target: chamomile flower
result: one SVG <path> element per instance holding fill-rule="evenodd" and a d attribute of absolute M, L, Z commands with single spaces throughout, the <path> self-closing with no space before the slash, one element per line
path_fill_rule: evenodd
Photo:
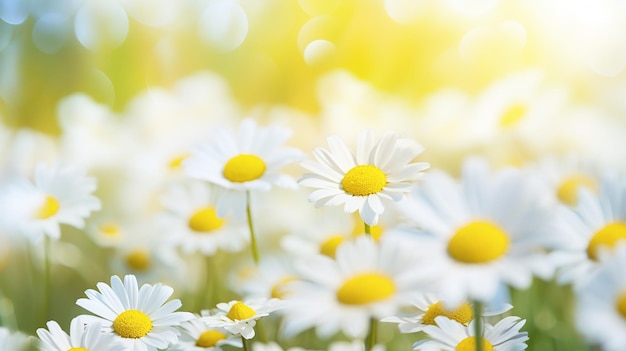
<path fill-rule="evenodd" d="M 584 287 L 577 291 L 576 322 L 579 331 L 592 343 L 602 345 L 602 350 L 611 351 L 623 350 L 626 343 L 626 243 L 620 243 L 613 250 L 601 249 L 599 255 L 600 267 Z"/>
<path fill-rule="evenodd" d="M 227 303 L 221 303 L 217 304 L 217 308 L 212 315 L 201 318 L 208 326 L 215 327 L 220 327 L 226 329 L 229 333 L 240 335 L 246 339 L 252 339 L 255 335 L 254 327 L 259 319 L 263 317 L 268 316 L 273 312 L 283 307 L 283 301 L 276 299 L 260 299 L 243 302 L 244 301 L 233 300 Z"/>
<path fill-rule="evenodd" d="M 427 256 L 429 263 L 424 268 L 442 270 L 437 282 L 439 297 L 454 307 L 468 300 L 477 300 L 488 303 L 496 297 L 504 284 L 519 288 L 526 288 L 531 285 L 533 273 L 547 279 L 553 274 L 553 265 L 546 261 L 546 248 L 555 234 L 551 225 L 551 209 L 544 206 L 540 191 L 543 186 L 536 185 L 531 176 L 517 169 L 509 168 L 490 173 L 487 163 L 477 159 L 470 159 L 464 163 L 463 178 L 461 184 L 443 172 L 432 172 L 418 189 L 397 206 L 408 221 L 421 229 L 414 233 L 416 253 Z"/>
<path fill-rule="evenodd" d="M 182 323 L 180 327 L 182 332 L 179 342 L 174 348 L 174 350 L 181 351 L 223 351 L 222 346 L 226 345 L 230 345 L 238 348 L 242 348 L 242 342 L 239 336 L 233 335 L 222 328 L 209 327 L 206 323 L 202 321 L 201 316 L 195 318 L 186 322 Z"/>
<path fill-rule="evenodd" d="M 33 182 L 24 178 L 14 180 L 6 187 L 0 197 L 0 209 L 3 214 L 0 226 L 9 233 L 23 236 L 35 243 L 47 235 L 53 239 L 59 239 L 61 234 L 60 225 L 65 224 L 78 228 L 83 228 L 85 218 L 89 216 L 91 212 L 100 209 L 100 200 L 91 194 L 96 188 L 96 179 L 87 176 L 80 170 L 69 167 L 58 167 L 50 168 L 40 163 L 36 168 Z"/>
<path fill-rule="evenodd" d="M 403 333 L 413 333 L 421 331 L 428 325 L 435 325 L 435 319 L 439 316 L 444 316 L 466 326 L 474 318 L 472 307 L 466 302 L 455 308 L 450 308 L 446 306 L 445 302 L 438 299 L 433 294 L 423 294 L 416 297 L 411 304 L 418 312 L 408 316 L 393 316 L 382 319 L 383 322 L 387 322 L 398 323 L 399 330 Z M 488 305 L 482 314 L 484 317 L 498 315 L 504 313 L 513 307 L 509 304 L 499 304 L 495 305 Z"/>
<path fill-rule="evenodd" d="M 166 193 L 162 201 L 166 211 L 160 218 L 163 226 L 169 234 L 164 238 L 167 242 L 175 247 L 180 247 L 183 253 L 188 254 L 199 252 L 206 256 L 213 256 L 218 249 L 230 252 L 241 251 L 246 245 L 249 239 L 248 228 L 240 221 L 235 220 L 232 216 L 221 216 L 217 214 L 216 205 L 222 190 L 204 182 L 193 181 L 188 183 L 174 185 Z"/>
<path fill-rule="evenodd" d="M 603 247 L 613 247 L 616 243 L 626 240 L 626 181 L 615 176 L 608 175 L 602 178 L 599 195 L 586 188 L 579 189 L 578 196 L 580 202 L 573 208 L 563 206 L 559 208 L 557 219 L 558 231 L 562 233 L 563 239 L 559 249 L 552 253 L 551 257 L 558 267 L 557 276 L 557 281 L 561 283 L 573 283 L 576 288 L 587 281 L 598 267 L 598 248 Z"/>
<path fill-rule="evenodd" d="M 203 180 L 227 189 L 217 202 L 217 214 L 223 216 L 232 211 L 238 215 L 243 216 L 245 209 L 247 191 L 255 190 L 268 191 L 274 186 L 296 188 L 297 184 L 293 178 L 285 174 L 279 173 L 280 169 L 288 164 L 299 160 L 302 156 L 300 151 L 283 145 L 290 136 L 292 131 L 275 125 L 257 128 L 256 122 L 251 119 L 246 119 L 241 122 L 238 132 L 225 128 L 215 128 L 209 143 L 200 145 L 191 151 L 191 155 L 182 163 L 186 175 L 192 178 Z"/>
<path fill-rule="evenodd" d="M 284 310 L 284 332 L 287 336 L 294 335 L 311 327 L 315 327 L 319 337 L 329 337 L 340 331 L 352 338 L 364 338 L 369 328 L 369 323 L 372 318 L 378 319 L 395 314 L 404 303 L 412 298 L 417 290 L 424 288 L 430 281 L 421 268 L 425 263 L 406 245 L 390 237 L 384 236 L 377 242 L 368 236 L 362 236 L 339 246 L 334 260 L 324 255 L 306 258 L 303 262 L 296 262 L 296 270 L 301 279 L 290 284 L 286 310 Z"/>
<path fill-rule="evenodd" d="M 423 330 L 430 338 L 416 342 L 413 346 L 413 350 L 428 351 L 444 351 L 475 350 L 476 340 L 474 332 L 474 322 L 471 322 L 466 326 L 448 318 L 443 316 L 436 317 L 436 325 L 427 326 Z M 529 340 L 527 332 L 521 332 L 520 330 L 526 322 L 518 317 L 511 316 L 503 319 L 494 325 L 485 324 L 483 338 L 482 342 L 484 351 L 519 351 L 527 348 L 526 341 Z"/>
<path fill-rule="evenodd" d="M 372 131 L 364 131 L 359 137 L 356 153 L 352 152 L 338 136 L 331 136 L 326 139 L 331 151 L 320 148 L 314 149 L 313 153 L 316 161 L 306 160 L 301 163 L 302 167 L 312 172 L 304 175 L 299 181 L 301 185 L 317 189 L 309 197 L 309 201 L 315 202 L 316 207 L 343 205 L 346 213 L 352 213 L 358 210 L 361 217 L 367 225 L 375 225 L 385 209 L 381 199 L 398 201 L 410 190 L 414 182 L 422 175 L 422 171 L 428 168 L 428 163 L 410 162 L 422 152 L 423 148 L 412 140 L 400 138 L 393 132 L 388 132 L 376 143 Z"/>
<path fill-rule="evenodd" d="M 101 323 L 103 333 L 113 335 L 115 340 L 123 345 L 125 350 L 136 351 L 154 351 L 165 348 L 178 341 L 179 332 L 176 326 L 194 317 L 191 313 L 183 312 L 175 312 L 183 304 L 177 299 L 164 303 L 174 293 L 172 288 L 159 283 L 154 285 L 144 284 L 139 289 L 135 275 L 125 275 L 124 282 L 117 276 L 111 276 L 111 286 L 101 282 L 97 284 L 99 291 L 89 289 L 85 291 L 87 298 L 78 299 L 76 304 L 98 316 L 80 315 L 88 323 Z"/>
<path fill-rule="evenodd" d="M 8 329 L 4 327 L 0 327 L 0 350 L 17 351 L 21 351 L 25 350 L 28 344 L 28 340 L 26 335 L 20 332 L 12 332 Z"/>
<path fill-rule="evenodd" d="M 112 334 L 105 334 L 101 332 L 101 326 L 97 323 L 85 325 L 84 321 L 79 316 L 71 320 L 69 335 L 63 331 L 56 321 L 50 321 L 46 324 L 48 329 L 40 328 L 36 332 L 41 341 L 40 350 L 45 351 L 59 351 L 78 350 L 101 351 L 121 351 L 125 350 L 124 346 L 120 343 L 116 343 Z"/>

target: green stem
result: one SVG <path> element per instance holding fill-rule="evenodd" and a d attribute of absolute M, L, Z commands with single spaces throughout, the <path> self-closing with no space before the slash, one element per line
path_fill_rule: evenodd
<path fill-rule="evenodd" d="M 246 191 L 246 210 L 249 229 L 250 233 L 251 243 L 251 248 L 254 262 L 258 267 L 259 261 L 259 257 L 256 239 L 253 227 L 253 223 L 252 219 L 250 201 L 250 191 Z"/>
<path fill-rule="evenodd" d="M 366 223 L 364 223 L 365 229 L 365 233 L 366 235 L 370 235 L 371 237 L 371 229 L 370 225 L 369 225 Z"/>
<path fill-rule="evenodd" d="M 44 235 L 44 287 L 44 294 L 43 301 L 42 316 L 44 323 L 47 321 L 51 297 L 51 242 L 50 238 L 46 235 Z"/>
<path fill-rule="evenodd" d="M 241 337 L 243 348 L 244 351 L 248 351 L 247 342 L 247 341 L 242 335 Z"/>
<path fill-rule="evenodd" d="M 369 333 L 367 338 L 366 351 L 369 351 L 373 349 L 376 344 L 377 340 L 377 334 L 378 324 L 376 319 L 371 317 L 370 322 L 370 326 Z"/>
<path fill-rule="evenodd" d="M 478 301 L 474 301 L 473 305 L 474 309 L 473 313 L 474 317 L 474 333 L 476 346 L 475 351 L 483 351 L 483 334 L 482 317 L 483 307 L 482 303 Z"/>

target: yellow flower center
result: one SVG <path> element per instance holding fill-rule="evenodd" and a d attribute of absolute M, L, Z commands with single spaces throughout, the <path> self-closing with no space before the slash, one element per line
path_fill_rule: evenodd
<path fill-rule="evenodd" d="M 583 175 L 574 175 L 567 178 L 561 182 L 557 189 L 557 195 L 560 201 L 567 205 L 574 206 L 578 201 L 578 189 L 581 187 L 586 187 L 593 191 L 597 191 L 597 185 L 595 181 L 590 177 Z"/>
<path fill-rule="evenodd" d="M 285 287 L 287 284 L 296 280 L 296 278 L 292 276 L 288 276 L 283 278 L 276 282 L 271 290 L 271 297 L 274 298 L 283 299 L 288 295 L 288 291 L 286 291 Z"/>
<path fill-rule="evenodd" d="M 186 160 L 189 156 L 188 154 L 185 154 L 177 156 L 170 160 L 169 164 L 168 162 L 168 167 L 173 170 L 176 170 L 182 168 L 182 164 L 184 160 Z"/>
<path fill-rule="evenodd" d="M 51 196 L 47 195 L 45 198 L 43 203 L 36 212 L 35 217 L 37 219 L 45 219 L 49 218 L 57 213 L 60 207 L 58 200 Z"/>
<path fill-rule="evenodd" d="M 523 119 L 527 112 L 527 108 L 522 104 L 515 104 L 506 109 L 502 115 L 499 121 L 501 127 L 510 127 L 514 125 Z"/>
<path fill-rule="evenodd" d="M 480 221 L 474 221 L 458 229 L 449 241 L 447 249 L 449 255 L 456 260 L 465 263 L 485 263 L 497 259 L 506 253 L 509 245 L 509 240 L 507 235 L 498 227 L 490 222 Z"/>
<path fill-rule="evenodd" d="M 73 347 L 67 350 L 68 351 L 89 351 L 88 349 L 80 347 Z"/>
<path fill-rule="evenodd" d="M 395 291 L 395 284 L 391 279 L 378 273 L 365 273 L 353 277 L 345 281 L 343 285 L 336 292 L 338 301 L 344 304 L 355 305 L 365 304 L 386 299 L 393 295 Z"/>
<path fill-rule="evenodd" d="M 148 270 L 151 266 L 152 262 L 149 252 L 142 250 L 134 250 L 127 255 L 125 261 L 127 266 L 133 270 L 140 272 L 144 272 Z"/>
<path fill-rule="evenodd" d="M 119 227 L 116 225 L 112 223 L 108 223 L 100 226 L 99 229 L 100 233 L 104 234 L 105 236 L 114 237 L 119 236 L 121 231 Z"/>
<path fill-rule="evenodd" d="M 230 159 L 224 166 L 223 174 L 226 179 L 232 182 L 236 182 L 240 183 L 254 180 L 260 178 L 264 173 L 266 169 L 266 165 L 264 161 L 256 155 L 248 154 L 240 154 Z"/>
<path fill-rule="evenodd" d="M 239 301 L 232 305 L 226 316 L 232 320 L 239 320 L 239 321 L 248 319 L 253 317 L 257 314 L 253 309 L 242 302 Z"/>
<path fill-rule="evenodd" d="M 455 351 L 475 351 L 476 349 L 476 337 L 472 336 L 471 336 L 464 339 L 456 346 Z M 482 338 L 482 350 L 485 351 L 494 351 L 494 349 L 492 345 L 489 341 L 484 338 Z"/>
<path fill-rule="evenodd" d="M 337 235 L 335 235 L 328 238 L 321 244 L 320 249 L 320 253 L 329 257 L 334 258 L 335 256 L 336 251 L 338 247 L 345 239 L 343 236 Z"/>
<path fill-rule="evenodd" d="M 341 182 L 344 191 L 354 196 L 365 196 L 378 193 L 383 189 L 387 182 L 385 173 L 374 165 L 360 165 L 353 168 L 347 172 Z"/>
<path fill-rule="evenodd" d="M 622 292 L 618 297 L 616 302 L 616 306 L 617 310 L 621 316 L 625 319 L 626 319 L 626 292 Z"/>
<path fill-rule="evenodd" d="M 197 211 L 189 218 L 188 225 L 193 231 L 201 233 L 207 233 L 216 230 L 220 228 L 224 225 L 225 221 L 217 216 L 215 208 L 211 207 L 207 207 L 201 209 Z"/>
<path fill-rule="evenodd" d="M 226 339 L 226 335 L 216 330 L 207 330 L 201 334 L 198 338 L 196 342 L 196 346 L 206 348 L 217 346 L 216 345 L 218 341 Z"/>
<path fill-rule="evenodd" d="M 431 325 L 436 325 L 435 318 L 439 316 L 444 316 L 465 325 L 471 321 L 473 317 L 472 307 L 468 303 L 464 303 L 459 307 L 451 311 L 445 309 L 441 302 L 437 302 L 429 306 L 427 310 L 422 318 L 424 324 Z"/>
<path fill-rule="evenodd" d="M 122 337 L 127 338 L 140 338 L 145 336 L 152 330 L 152 322 L 147 314 L 141 311 L 135 310 L 126 310 L 118 315 L 113 322 L 113 330 Z"/>
<path fill-rule="evenodd" d="M 595 233 L 589 242 L 587 250 L 588 257 L 593 260 L 597 260 L 598 250 L 599 246 L 610 247 L 608 248 L 614 247 L 616 243 L 620 240 L 626 239 L 626 223 L 620 222 L 614 222 L 608 224 L 601 229 Z"/>

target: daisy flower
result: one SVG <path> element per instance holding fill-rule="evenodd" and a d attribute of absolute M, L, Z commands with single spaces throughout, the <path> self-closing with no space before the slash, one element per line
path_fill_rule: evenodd
<path fill-rule="evenodd" d="M 422 289 L 429 282 L 422 269 L 415 269 L 425 264 L 408 246 L 385 235 L 378 243 L 368 236 L 361 236 L 352 241 L 342 244 L 337 250 L 334 260 L 324 255 L 315 256 L 296 263 L 295 268 L 301 279 L 290 284 L 289 290 L 290 294 L 286 297 L 287 306 L 284 312 L 284 333 L 288 336 L 294 335 L 311 327 L 316 327 L 317 334 L 321 337 L 329 337 L 340 331 L 352 338 L 364 338 L 368 332 L 370 319 L 379 319 L 396 313 L 400 306 L 413 297 L 417 290 Z"/>
<path fill-rule="evenodd" d="M 466 326 L 443 316 L 436 317 L 436 325 L 426 326 L 423 331 L 431 338 L 416 342 L 413 346 L 413 350 L 428 351 L 442 351 L 475 350 L 476 340 L 473 323 L 471 322 Z M 484 351 L 519 351 L 527 348 L 526 341 L 529 340 L 527 332 L 521 332 L 520 330 L 526 322 L 518 317 L 511 316 L 503 319 L 494 325 L 485 324 L 483 338 L 482 342 Z"/>
<path fill-rule="evenodd" d="M 558 249 L 551 254 L 551 258 L 558 267 L 557 278 L 558 283 L 573 283 L 576 288 L 585 283 L 598 267 L 598 248 L 603 247 L 612 247 L 618 242 L 626 240 L 626 181 L 615 176 L 607 175 L 601 181 L 599 195 L 586 188 L 581 188 L 578 193 L 579 201 L 574 208 L 561 206 L 557 215 L 558 231 L 562 233 L 562 241 Z"/>
<path fill-rule="evenodd" d="M 61 234 L 60 225 L 65 224 L 81 229 L 84 227 L 84 219 L 89 216 L 91 212 L 100 209 L 100 200 L 92 195 L 96 188 L 96 179 L 87 176 L 80 170 L 69 167 L 60 167 L 50 168 L 40 163 L 35 169 L 34 182 L 21 178 L 13 181 L 0 193 L 0 211 L 3 215 L 0 221 L 0 228 L 4 228 L 9 233 L 25 236 L 33 242 L 37 242 L 46 235 L 54 239 L 59 239 Z"/>
<path fill-rule="evenodd" d="M 542 187 L 536 185 L 531 176 L 511 167 L 491 174 L 486 163 L 478 159 L 470 159 L 464 163 L 462 180 L 461 184 L 443 172 L 432 172 L 425 180 L 423 186 L 416 188 L 412 195 L 398 205 L 399 210 L 410 224 L 419 227 L 420 231 L 411 230 L 416 241 L 413 248 L 428 259 L 429 263 L 424 268 L 442 270 L 437 280 L 439 298 L 455 307 L 468 300 L 477 300 L 488 303 L 496 297 L 504 284 L 522 289 L 529 287 L 532 281 L 533 273 L 547 279 L 553 275 L 553 267 L 546 259 L 545 249 L 554 234 L 551 224 L 551 212 L 543 203 L 539 191 Z"/>
<path fill-rule="evenodd" d="M 5 327 L 0 327 L 0 350 L 19 351 L 25 350 L 28 344 L 28 340 L 26 335 L 20 332 L 12 332 Z"/>
<path fill-rule="evenodd" d="M 41 342 L 39 348 L 43 351 L 59 351 L 78 350 L 101 351 L 121 351 L 125 350 L 124 346 L 120 343 L 116 343 L 112 334 L 103 334 L 101 331 L 101 326 L 97 323 L 86 325 L 80 316 L 71 320 L 69 335 L 62 330 L 56 321 L 50 321 L 46 324 L 48 329 L 41 328 L 37 329 L 37 334 Z"/>
<path fill-rule="evenodd" d="M 223 328 L 210 327 L 203 321 L 199 315 L 196 315 L 194 319 L 182 323 L 180 327 L 182 332 L 179 342 L 173 349 L 179 351 L 222 351 L 224 345 L 230 345 L 239 348 L 243 347 L 240 337 L 231 334 Z M 203 316 L 208 316 L 204 312 Z"/>
<path fill-rule="evenodd" d="M 601 249 L 599 255 L 600 267 L 591 279 L 582 288 L 577 291 L 576 316 L 576 324 L 580 332 L 592 343 L 602 345 L 602 350 L 611 351 L 623 350 L 626 343 L 626 243 L 619 243 L 613 250 Z"/>
<path fill-rule="evenodd" d="M 309 197 L 309 201 L 315 202 L 316 207 L 343 205 L 346 213 L 352 213 L 358 210 L 361 217 L 367 225 L 375 225 L 384 210 L 382 199 L 397 201 L 410 191 L 411 186 L 422 174 L 421 172 L 429 167 L 428 163 L 418 162 L 410 162 L 423 151 L 423 147 L 408 139 L 399 138 L 395 132 L 388 132 L 376 143 L 372 131 L 364 131 L 359 137 L 356 153 L 353 153 L 339 137 L 331 136 L 326 139 L 331 151 L 320 148 L 314 149 L 313 153 L 316 161 L 305 160 L 300 165 L 313 173 L 307 173 L 298 181 L 301 185 L 317 189 Z"/>
<path fill-rule="evenodd" d="M 296 188 L 297 184 L 293 178 L 285 174 L 278 173 L 280 169 L 286 165 L 302 158 L 301 152 L 293 148 L 282 146 L 291 135 L 291 131 L 276 125 L 258 128 L 255 121 L 251 119 L 246 119 L 241 122 L 238 132 L 225 128 L 217 128 L 211 136 L 210 143 L 200 145 L 191 151 L 191 155 L 182 164 L 186 175 L 192 178 L 203 180 L 227 189 L 217 201 L 217 215 L 222 216 L 233 210 L 237 215 L 243 216 L 247 201 L 246 196 L 247 192 L 253 190 L 269 191 L 273 185 L 283 187 Z"/>
<path fill-rule="evenodd" d="M 227 303 L 218 303 L 214 314 L 200 318 L 209 326 L 214 327 L 220 327 L 226 329 L 229 333 L 240 335 L 246 339 L 252 339 L 255 335 L 254 326 L 256 325 L 256 321 L 283 307 L 282 301 L 277 299 L 260 299 L 243 302 L 244 301 L 233 300 Z"/>
<path fill-rule="evenodd" d="M 380 320 L 384 322 L 398 323 L 399 330 L 403 333 L 413 333 L 421 331 L 428 325 L 436 325 L 435 322 L 436 317 L 443 316 L 456 321 L 466 326 L 473 318 L 473 310 L 469 303 L 465 302 L 458 307 L 452 308 L 446 306 L 445 302 L 441 301 L 431 294 L 422 294 L 414 299 L 412 303 L 417 312 L 409 316 L 391 316 Z M 507 304 L 492 304 L 487 306 L 482 315 L 484 317 L 495 316 L 506 312 L 514 306 Z"/>
<path fill-rule="evenodd" d="M 166 211 L 160 218 L 161 226 L 166 229 L 168 234 L 164 239 L 174 247 L 180 247 L 183 253 L 188 254 L 199 252 L 206 256 L 213 256 L 218 249 L 230 252 L 241 251 L 249 241 L 248 228 L 242 223 L 229 216 L 221 216 L 217 214 L 216 205 L 220 195 L 221 189 L 202 182 L 193 181 L 188 183 L 173 185 L 164 196 L 162 202 Z"/>
<path fill-rule="evenodd" d="M 155 285 L 145 284 L 139 289 L 134 275 L 125 275 L 124 282 L 117 276 L 111 276 L 111 286 L 101 282 L 97 284 L 99 291 L 89 289 L 85 291 L 87 298 L 78 299 L 76 304 L 99 316 L 81 315 L 87 323 L 101 323 L 103 333 L 113 335 L 116 341 L 121 342 L 125 350 L 136 351 L 154 351 L 165 348 L 178 341 L 179 330 L 174 327 L 194 317 L 191 313 L 183 312 L 175 312 L 183 304 L 177 299 L 164 303 L 173 294 L 173 289 L 159 283 Z"/>

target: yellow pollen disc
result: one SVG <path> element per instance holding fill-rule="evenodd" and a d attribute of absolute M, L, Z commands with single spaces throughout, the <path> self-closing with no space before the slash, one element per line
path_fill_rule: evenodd
<path fill-rule="evenodd" d="M 232 320 L 239 320 L 239 321 L 248 319 L 253 317 L 257 314 L 254 310 L 242 302 L 240 301 L 232 305 L 226 316 Z"/>
<path fill-rule="evenodd" d="M 113 322 L 113 330 L 122 337 L 127 338 L 140 338 L 145 336 L 152 330 L 152 322 L 148 315 L 141 311 L 135 310 L 126 310 L 118 315 Z"/>
<path fill-rule="evenodd" d="M 288 292 L 284 289 L 287 284 L 296 280 L 296 278 L 292 276 L 288 276 L 283 278 L 276 282 L 271 290 L 271 297 L 273 298 L 284 299 L 288 294 Z"/>
<path fill-rule="evenodd" d="M 374 165 L 360 165 L 353 168 L 347 172 L 341 182 L 344 191 L 354 196 L 365 196 L 378 193 L 383 189 L 387 182 L 385 173 Z"/>
<path fill-rule="evenodd" d="M 104 224 L 100 226 L 100 233 L 101 233 L 107 236 L 114 237 L 118 236 L 120 233 L 120 229 L 117 225 L 108 223 L 110 224 Z"/>
<path fill-rule="evenodd" d="M 431 325 L 436 325 L 435 318 L 439 316 L 444 316 L 450 319 L 452 319 L 462 324 L 466 325 L 472 320 L 473 314 L 471 306 L 469 304 L 465 303 L 459 307 L 451 311 L 445 309 L 441 302 L 437 302 L 437 303 L 430 305 L 422 318 L 424 324 Z"/>
<path fill-rule="evenodd" d="M 197 211 L 189 218 L 188 225 L 193 231 L 203 233 L 207 233 L 216 230 L 220 228 L 224 225 L 225 221 L 217 216 L 215 208 L 211 207 L 207 207 L 201 209 Z"/>
<path fill-rule="evenodd" d="M 617 310 L 621 316 L 625 319 L 626 319 L 626 292 L 622 292 L 618 297 L 617 301 L 616 302 L 616 306 Z"/>
<path fill-rule="evenodd" d="M 455 351 L 475 351 L 476 349 L 476 339 L 473 335 L 464 339 L 456 346 Z M 483 345 L 482 350 L 485 351 L 494 351 L 494 349 L 492 345 L 489 341 L 484 338 L 482 338 Z"/>
<path fill-rule="evenodd" d="M 45 198 L 44 202 L 41 206 L 37 211 L 35 215 L 36 219 L 46 219 L 56 214 L 60 207 L 58 200 L 51 196 L 47 195 Z"/>
<path fill-rule="evenodd" d="M 88 349 L 80 347 L 73 347 L 67 350 L 68 351 L 89 351 Z"/>
<path fill-rule="evenodd" d="M 248 154 L 240 154 L 230 159 L 225 165 L 223 171 L 223 176 L 228 180 L 232 182 L 245 182 L 254 180 L 260 178 L 264 173 L 266 169 L 266 165 L 264 161 L 256 155 Z"/>
<path fill-rule="evenodd" d="M 125 261 L 127 266 L 133 270 L 140 272 L 146 271 L 151 267 L 152 263 L 151 256 L 147 251 L 141 250 L 136 250 L 131 252 L 126 256 Z"/>
<path fill-rule="evenodd" d="M 336 292 L 338 301 L 344 304 L 355 305 L 371 303 L 389 298 L 394 294 L 395 290 L 394 282 L 386 276 L 376 273 L 365 273 L 353 277 L 345 281 L 343 285 Z"/>
<path fill-rule="evenodd" d="M 216 330 L 207 330 L 201 334 L 198 338 L 196 342 L 196 346 L 205 348 L 217 346 L 216 345 L 218 341 L 226 339 L 226 335 Z"/>
<path fill-rule="evenodd" d="M 449 255 L 456 260 L 465 263 L 485 263 L 497 259 L 506 253 L 509 245 L 509 240 L 507 235 L 498 227 L 492 223 L 481 221 L 474 221 L 458 229 L 449 241 L 447 249 Z"/>
<path fill-rule="evenodd" d="M 501 127 L 510 127 L 514 125 L 523 119 L 527 112 L 526 107 L 522 104 L 514 104 L 507 109 L 502 115 L 499 122 Z"/>
<path fill-rule="evenodd" d="M 589 242 L 587 250 L 588 257 L 593 260 L 597 260 L 598 248 L 601 246 L 612 247 L 620 240 L 626 239 L 626 223 L 618 222 L 614 222 L 608 224 L 601 229 L 595 233 Z"/>
<path fill-rule="evenodd" d="M 320 247 L 320 253 L 329 257 L 334 258 L 335 256 L 336 251 L 338 247 L 345 239 L 344 237 L 339 235 L 335 235 L 330 237 L 323 242 Z"/>
<path fill-rule="evenodd" d="M 560 201 L 567 205 L 574 206 L 578 201 L 578 189 L 581 187 L 586 187 L 593 191 L 597 191 L 597 185 L 595 181 L 590 177 L 583 175 L 574 175 L 567 178 L 561 182 L 557 189 L 557 195 Z"/>
<path fill-rule="evenodd" d="M 189 155 L 187 154 L 183 154 L 185 155 L 180 155 L 170 160 L 169 164 L 168 162 L 168 167 L 173 170 L 179 169 L 183 167 L 182 166 L 183 161 L 187 159 Z"/>

